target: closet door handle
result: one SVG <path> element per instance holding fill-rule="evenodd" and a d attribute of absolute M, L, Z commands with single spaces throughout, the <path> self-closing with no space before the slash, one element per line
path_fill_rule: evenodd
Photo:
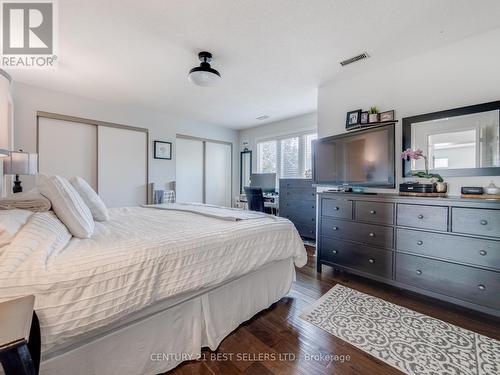
<path fill-rule="evenodd" d="M 375 237 L 375 233 L 369 233 L 370 238 L 371 237 Z"/>
<path fill-rule="evenodd" d="M 334 210 L 337 211 L 339 210 L 339 207 L 335 206 L 337 207 L 334 207 Z"/>
<path fill-rule="evenodd" d="M 374 264 L 375 262 L 375 260 L 371 258 L 367 261 L 369 261 L 369 263 Z"/>
<path fill-rule="evenodd" d="M 486 256 L 487 255 L 487 251 L 483 250 L 480 250 L 479 252 L 481 256 Z"/>
<path fill-rule="evenodd" d="M 485 285 L 481 284 L 479 284 L 478 287 L 479 290 L 484 291 L 486 289 Z"/>
<path fill-rule="evenodd" d="M 420 270 L 416 270 L 416 274 L 418 275 L 422 275 L 422 271 Z"/>
<path fill-rule="evenodd" d="M 423 219 L 424 217 L 424 215 L 420 214 L 418 215 L 418 219 Z"/>
<path fill-rule="evenodd" d="M 376 211 L 374 210 L 370 210 L 370 214 L 376 214 Z"/>
<path fill-rule="evenodd" d="M 417 245 L 421 246 L 422 244 L 423 246 L 423 241 L 422 240 L 418 240 L 417 243 Z"/>
<path fill-rule="evenodd" d="M 482 225 L 487 225 L 488 223 L 488 221 L 486 220 L 481 220 L 480 223 Z"/>
<path fill-rule="evenodd" d="M 333 226 L 332 228 L 334 231 L 338 230 L 338 227 L 337 226 Z"/>
<path fill-rule="evenodd" d="M 336 250 L 332 250 L 332 251 L 333 254 L 337 254 L 339 252 Z"/>

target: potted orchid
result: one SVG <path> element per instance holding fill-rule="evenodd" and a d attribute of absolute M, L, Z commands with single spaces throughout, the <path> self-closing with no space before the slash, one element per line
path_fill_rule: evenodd
<path fill-rule="evenodd" d="M 408 161 L 413 160 L 417 160 L 424 159 L 425 171 L 412 172 L 412 175 L 416 177 L 430 179 L 432 183 L 436 183 L 436 192 L 447 192 L 447 186 L 442 177 L 438 174 L 433 173 L 429 173 L 428 159 L 423 153 L 422 149 L 417 149 L 413 150 L 408 148 L 401 154 L 401 158 Z"/>

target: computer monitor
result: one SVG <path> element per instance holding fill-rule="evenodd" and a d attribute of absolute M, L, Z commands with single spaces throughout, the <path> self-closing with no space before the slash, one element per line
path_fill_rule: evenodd
<path fill-rule="evenodd" d="M 260 187 L 264 193 L 276 193 L 276 173 L 255 173 L 251 174 L 250 181 L 250 187 Z"/>

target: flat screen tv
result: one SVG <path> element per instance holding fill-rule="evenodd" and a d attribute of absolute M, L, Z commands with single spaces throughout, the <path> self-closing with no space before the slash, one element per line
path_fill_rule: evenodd
<path fill-rule="evenodd" d="M 370 187 L 395 188 L 395 133 L 394 124 L 378 127 L 319 139 L 313 145 L 313 182 L 318 185 L 344 185 Z"/>

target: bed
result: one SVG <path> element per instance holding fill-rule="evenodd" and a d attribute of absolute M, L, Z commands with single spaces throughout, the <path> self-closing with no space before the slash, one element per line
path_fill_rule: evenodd
<path fill-rule="evenodd" d="M 32 214 L 32 226 L 25 225 L 17 236 L 25 237 L 17 249 L 0 250 L 0 301 L 28 294 L 35 294 L 35 309 L 39 315 L 42 337 L 42 355 L 41 374 L 66 374 L 71 367 L 71 374 L 157 374 L 171 369 L 186 360 L 197 359 L 203 346 L 215 350 L 223 339 L 239 325 L 287 294 L 295 276 L 295 266 L 302 267 L 308 258 L 301 240 L 291 221 L 267 215 L 245 220 L 230 221 L 189 212 L 138 207 L 110 209 L 110 221 L 96 223 L 94 235 L 88 239 L 73 238 L 63 247 L 54 246 L 60 239 L 54 235 L 52 212 Z"/>

